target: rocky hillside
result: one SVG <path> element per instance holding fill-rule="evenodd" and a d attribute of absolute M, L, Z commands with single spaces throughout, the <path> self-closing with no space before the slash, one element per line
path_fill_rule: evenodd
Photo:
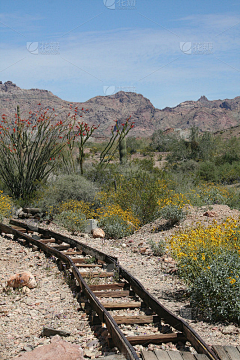
<path fill-rule="evenodd" d="M 107 136 L 109 133 L 114 120 L 123 120 L 131 115 L 132 119 L 135 123 L 135 127 L 130 134 L 137 136 L 150 136 L 157 129 L 165 130 L 169 128 L 189 129 L 193 126 L 197 126 L 201 131 L 219 131 L 240 125 L 240 96 L 233 99 L 218 100 L 210 101 L 203 95 L 198 101 L 186 101 L 172 108 L 168 107 L 161 110 L 154 107 L 151 102 L 140 94 L 121 91 L 113 95 L 107 96 L 97 96 L 85 102 L 79 102 L 71 103 L 75 106 L 89 110 L 83 119 L 90 124 L 101 124 L 98 136 Z M 28 116 L 29 111 L 37 111 L 39 102 L 44 109 L 49 108 L 53 108 L 57 111 L 64 109 L 69 109 L 70 103 L 57 97 L 48 90 L 32 89 L 28 90 L 22 89 L 17 86 L 10 81 L 5 82 L 4 85 L 0 80 L 0 114 L 13 115 L 16 111 L 17 104 L 20 108 L 22 117 Z"/>

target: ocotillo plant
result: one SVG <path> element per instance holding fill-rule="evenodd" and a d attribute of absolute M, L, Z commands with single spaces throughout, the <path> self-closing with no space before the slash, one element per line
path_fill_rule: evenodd
<path fill-rule="evenodd" d="M 82 175 L 83 173 L 84 149 L 84 147 L 87 141 L 92 135 L 93 133 L 99 126 L 92 125 L 91 127 L 86 123 L 78 121 L 77 120 L 77 114 L 79 111 L 77 107 L 75 107 L 75 113 L 72 118 L 74 119 L 74 122 L 71 127 L 72 132 L 68 134 L 68 140 L 67 142 L 70 153 L 72 154 L 74 147 L 75 143 L 78 148 L 79 153 L 78 154 L 78 160 L 80 167 L 80 171 Z M 81 114 L 87 113 L 88 109 L 84 110 L 82 107 L 81 112 Z M 82 117 L 82 115 L 79 116 Z M 75 167 L 74 170 L 75 172 Z"/>
<path fill-rule="evenodd" d="M 100 160 L 99 165 L 101 168 L 105 168 L 113 158 L 118 148 L 120 152 L 120 146 L 119 144 L 124 140 L 126 136 L 129 132 L 134 126 L 134 122 L 130 122 L 131 116 L 130 117 L 126 119 L 125 123 L 119 124 L 118 120 L 114 120 L 116 124 L 111 128 L 111 133 L 112 135 L 109 141 L 104 149 L 100 155 Z"/>
<path fill-rule="evenodd" d="M 46 179 L 56 165 L 55 159 L 65 146 L 71 132 L 71 126 L 68 125 L 75 119 L 71 119 L 70 113 L 66 116 L 65 120 L 56 121 L 57 115 L 53 109 L 44 111 L 40 108 L 36 113 L 29 112 L 29 117 L 21 120 L 19 106 L 15 115 L 15 119 L 10 119 L 3 113 L 0 125 L 0 175 L 1 179 L 12 196 L 17 199 L 25 200 L 31 197 L 32 193 L 36 190 L 38 183 Z M 57 116 L 63 116 L 63 113 Z"/>

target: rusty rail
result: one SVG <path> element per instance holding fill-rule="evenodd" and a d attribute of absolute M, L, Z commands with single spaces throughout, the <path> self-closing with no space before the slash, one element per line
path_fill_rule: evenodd
<path fill-rule="evenodd" d="M 163 320 L 178 331 L 180 331 L 196 350 L 198 353 L 207 355 L 210 360 L 219 360 L 216 355 L 193 329 L 186 322 L 175 315 L 154 298 L 143 286 L 143 285 L 118 263 L 118 259 L 95 249 L 85 244 L 63 235 L 52 231 L 37 227 L 28 225 L 17 220 L 11 219 L 10 224 L 26 229 L 26 231 L 32 231 L 37 232 L 45 237 L 49 236 L 59 241 L 64 242 L 86 254 L 93 256 L 97 259 L 103 261 L 108 264 L 112 264 L 112 266 L 118 273 L 121 278 L 127 280 L 133 290 L 143 301 L 151 309 Z M 0 232 L 13 235 L 15 239 L 21 238 L 26 240 L 27 242 L 36 246 L 46 253 L 54 256 L 67 266 L 71 270 L 81 289 L 88 301 L 91 307 L 97 314 L 102 323 L 106 324 L 109 333 L 114 343 L 127 360 L 140 360 L 133 347 L 128 340 L 123 334 L 119 328 L 116 322 L 93 293 L 80 273 L 77 267 L 70 257 L 58 250 L 54 249 L 26 234 L 9 226 L 0 223 Z"/>

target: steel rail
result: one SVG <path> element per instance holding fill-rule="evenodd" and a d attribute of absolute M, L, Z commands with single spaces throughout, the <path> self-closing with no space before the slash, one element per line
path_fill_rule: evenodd
<path fill-rule="evenodd" d="M 133 290 L 144 302 L 151 309 L 166 323 L 182 333 L 197 351 L 198 353 L 207 355 L 210 360 L 218 360 L 217 355 L 212 351 L 198 334 L 182 319 L 175 315 L 154 298 L 143 286 L 136 278 L 131 275 L 128 271 L 118 264 L 118 259 L 93 248 L 85 244 L 53 231 L 29 225 L 20 221 L 12 219 L 9 223 L 25 229 L 27 231 L 31 230 L 37 232 L 42 235 L 52 237 L 60 241 L 65 242 L 89 255 L 94 256 L 98 259 L 112 265 L 121 277 L 128 281 Z M 90 304 L 92 309 L 97 313 L 101 321 L 105 323 L 114 343 L 125 357 L 129 360 L 137 360 L 139 359 L 133 347 L 122 333 L 116 322 L 90 289 L 80 273 L 78 269 L 70 257 L 63 253 L 44 244 L 28 235 L 9 226 L 0 223 L 0 232 L 12 234 L 16 240 L 20 237 L 38 247 L 49 254 L 53 255 L 71 268 L 72 272 L 80 287 Z"/>
<path fill-rule="evenodd" d="M 108 330 L 115 344 L 127 360 L 140 360 L 132 346 L 120 330 L 116 322 L 109 313 L 102 305 L 94 294 L 90 289 L 84 280 L 75 264 L 71 259 L 71 258 L 57 250 L 50 247 L 40 241 L 35 239 L 28 235 L 20 231 L 6 225 L 0 223 L 0 232 L 3 233 L 12 234 L 15 240 L 19 238 L 25 239 L 28 243 L 32 243 L 34 245 L 38 247 L 43 251 L 54 256 L 59 259 L 63 262 L 68 264 L 72 271 L 79 285 L 83 291 L 89 302 L 92 308 L 98 315 L 101 321 L 106 324 Z M 38 228 L 34 228 L 34 231 L 44 234 L 49 233 L 54 237 L 59 240 L 59 236 L 65 242 L 70 239 L 72 245 L 73 243 L 75 247 L 82 246 L 86 251 L 87 249 L 96 255 L 98 251 L 86 245 L 81 243 L 81 244 L 74 240 L 53 232 L 45 232 L 43 228 L 41 231 L 40 232 Z M 106 259 L 111 263 L 111 257 L 106 254 L 99 252 L 99 257 Z M 33 227 L 29 227 L 25 224 L 21 223 L 21 227 L 23 227 L 27 230 L 33 229 Z M 115 265 L 116 263 L 116 259 L 115 257 L 112 263 Z M 18 226 L 21 222 L 16 222 Z M 15 221 L 11 221 L 11 223 L 15 223 Z"/>

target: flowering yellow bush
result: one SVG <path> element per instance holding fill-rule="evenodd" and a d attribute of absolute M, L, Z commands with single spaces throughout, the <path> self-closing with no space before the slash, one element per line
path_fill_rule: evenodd
<path fill-rule="evenodd" d="M 240 324 L 240 305 L 239 301 L 240 281 L 240 219 L 227 218 L 222 224 L 218 224 L 215 220 L 212 225 L 206 227 L 199 223 L 195 228 L 191 228 L 182 232 L 180 231 L 170 237 L 169 242 L 170 248 L 178 263 L 179 273 L 189 285 L 191 306 L 207 316 L 210 320 L 221 320 L 236 321 Z"/>
<path fill-rule="evenodd" d="M 3 194 L 3 191 L 0 191 L 0 220 L 2 220 L 1 218 L 5 217 L 9 217 L 11 215 L 12 209 L 12 201 L 10 197 L 6 195 Z"/>
<path fill-rule="evenodd" d="M 129 209 L 123 210 L 121 206 L 117 203 L 114 201 L 116 201 L 116 197 L 115 193 L 107 193 L 103 191 L 98 193 L 98 199 L 99 197 L 101 207 L 97 209 L 96 214 L 97 217 L 100 218 L 108 217 L 110 216 L 117 215 L 122 219 L 127 222 L 129 222 L 133 224 L 135 228 L 139 227 L 140 223 L 139 219 L 135 216 L 133 214 L 131 210 L 132 209 Z"/>
<path fill-rule="evenodd" d="M 92 204 L 85 202 L 82 199 L 81 201 L 75 200 L 70 200 L 65 202 L 64 202 L 59 206 L 58 211 L 60 213 L 64 211 L 68 211 L 70 210 L 74 212 L 80 211 L 85 215 L 87 219 L 95 218 L 98 216 L 92 207 Z"/>
<path fill-rule="evenodd" d="M 60 213 L 67 211 L 71 211 L 74 213 L 79 212 L 79 211 L 85 215 L 87 219 L 93 218 L 100 219 L 116 215 L 123 220 L 132 224 L 136 230 L 139 225 L 139 220 L 134 216 L 130 210 L 124 210 L 117 204 L 107 204 L 107 201 L 109 201 L 109 198 L 106 193 L 102 192 L 99 194 L 99 198 L 101 198 L 101 207 L 95 210 L 93 207 L 94 204 L 89 203 L 83 201 L 71 200 L 64 202 L 59 206 L 58 211 Z"/>
<path fill-rule="evenodd" d="M 174 206 L 178 206 L 178 208 L 182 209 L 185 205 L 190 204 L 190 200 L 188 199 L 187 194 L 177 193 L 173 190 L 169 190 L 167 194 L 164 195 L 167 196 L 159 199 L 158 204 L 160 208 L 164 208 L 166 206 L 172 205 Z"/>
<path fill-rule="evenodd" d="M 179 231 L 170 237 L 169 242 L 173 255 L 179 261 L 180 271 L 187 280 L 192 280 L 199 274 L 201 270 L 211 266 L 212 261 L 222 252 L 227 250 L 232 251 L 238 251 L 240 256 L 240 219 L 237 220 L 232 218 L 229 218 L 221 224 L 217 224 L 217 222 L 213 222 L 213 224 L 207 227 L 204 226 L 199 223 L 195 228 L 191 228 L 183 232 Z"/>
<path fill-rule="evenodd" d="M 115 215 L 119 216 L 119 217 L 125 221 L 130 223 L 134 225 L 135 229 L 139 227 L 139 225 L 140 221 L 135 217 L 133 215 L 131 211 L 129 210 L 123 210 L 118 204 L 114 204 L 112 205 L 108 205 L 105 207 L 98 209 L 98 217 L 102 219 L 108 217 Z"/>

